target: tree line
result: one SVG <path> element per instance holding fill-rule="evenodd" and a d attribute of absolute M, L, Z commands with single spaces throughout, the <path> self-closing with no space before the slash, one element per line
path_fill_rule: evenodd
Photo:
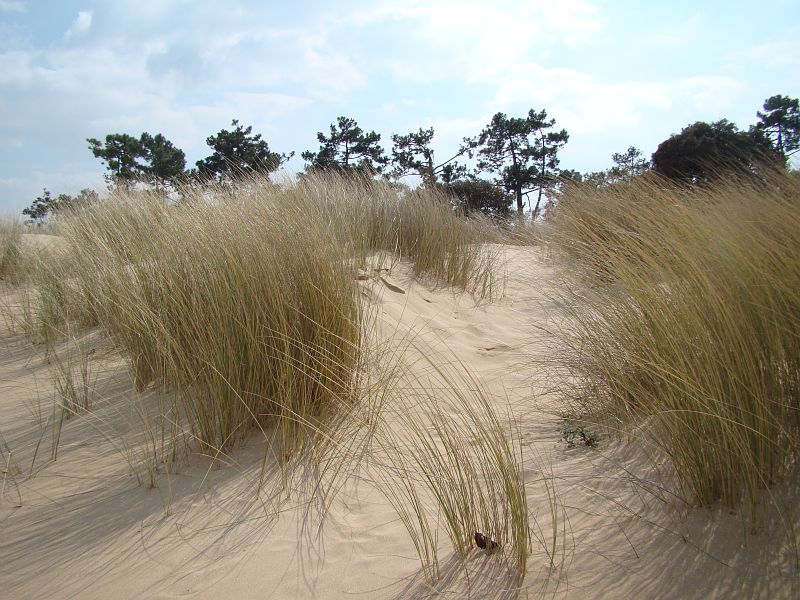
<path fill-rule="evenodd" d="M 529 110 L 525 116 L 511 117 L 499 111 L 475 137 L 465 137 L 444 161 L 439 162 L 432 147 L 434 127 L 403 134 L 393 134 L 390 154 L 381 147 L 381 134 L 363 130 L 354 119 L 342 116 L 324 132 L 317 132 L 318 150 L 302 152 L 306 173 L 324 171 L 386 177 L 398 181 L 411 174 L 419 177 L 424 187 L 440 187 L 457 200 L 466 212 L 480 211 L 493 216 L 507 216 L 513 208 L 522 215 L 527 198 L 533 219 L 537 218 L 553 192 L 566 182 L 579 182 L 600 187 L 624 182 L 652 170 L 664 176 L 694 184 L 706 181 L 722 170 L 736 168 L 754 171 L 767 165 L 787 165 L 790 157 L 800 149 L 800 111 L 798 100 L 779 95 L 768 98 L 756 114 L 758 120 L 745 132 L 726 119 L 711 123 L 695 122 L 661 143 L 648 161 L 635 146 L 612 156 L 613 166 L 604 171 L 583 174 L 560 167 L 559 152 L 569 141 L 569 134 L 543 111 Z M 138 137 L 123 133 L 107 134 L 103 140 L 88 138 L 89 150 L 106 165 L 108 185 L 129 187 L 141 182 L 165 191 L 189 184 L 226 183 L 257 174 L 271 175 L 295 154 L 273 152 L 261 135 L 234 119 L 229 130 L 223 129 L 205 140 L 212 152 L 187 170 L 185 153 L 161 134 L 143 133 Z M 86 189 L 74 197 L 63 194 L 54 197 L 47 190 L 22 212 L 33 220 L 42 220 L 49 214 L 77 202 L 96 200 L 96 194 Z"/>

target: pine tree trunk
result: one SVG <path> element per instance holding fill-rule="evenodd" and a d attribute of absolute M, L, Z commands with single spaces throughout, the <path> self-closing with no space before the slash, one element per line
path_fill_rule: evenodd
<path fill-rule="evenodd" d="M 534 209 L 532 213 L 532 221 L 535 221 L 538 216 L 540 205 L 542 198 L 542 187 L 540 187 L 539 190 L 538 195 L 537 202 Z"/>

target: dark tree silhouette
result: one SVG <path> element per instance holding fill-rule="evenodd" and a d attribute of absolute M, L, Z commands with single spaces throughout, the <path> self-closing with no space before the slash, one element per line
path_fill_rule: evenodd
<path fill-rule="evenodd" d="M 770 141 L 783 158 L 785 163 L 790 156 L 800 150 L 800 100 L 780 95 L 775 95 L 765 100 L 763 106 L 764 112 L 758 111 L 757 114 L 759 121 L 752 129 L 763 133 Z"/>
<path fill-rule="evenodd" d="M 572 173 L 566 179 L 582 182 L 600 188 L 631 180 L 645 173 L 650 170 L 650 161 L 644 158 L 640 150 L 632 146 L 622 153 L 616 153 L 612 155 L 613 166 L 609 169 L 582 174 Z"/>
<path fill-rule="evenodd" d="M 441 185 L 443 189 L 457 200 L 457 206 L 462 209 L 464 213 L 468 214 L 480 211 L 487 216 L 496 217 L 505 217 L 509 215 L 514 198 L 499 187 L 487 181 L 475 178 L 465 178 Z"/>
<path fill-rule="evenodd" d="M 630 146 L 624 153 L 613 153 L 612 158 L 614 165 L 609 171 L 609 175 L 612 182 L 629 181 L 634 178 L 647 172 L 650 168 L 650 161 L 644 158 L 642 152 L 634 146 Z"/>
<path fill-rule="evenodd" d="M 436 184 L 440 176 L 447 181 L 452 181 L 465 174 L 466 168 L 453 162 L 467 150 L 462 149 L 448 160 L 440 164 L 435 163 L 433 150 L 430 145 L 434 134 L 433 127 L 426 129 L 420 128 L 418 132 L 413 132 L 406 135 L 393 134 L 392 163 L 396 166 L 392 174 L 396 178 L 411 174 L 421 176 L 424 185 L 431 186 Z"/>
<path fill-rule="evenodd" d="M 142 168 L 143 173 L 158 187 L 167 184 L 174 184 L 184 177 L 186 164 L 185 155 L 183 151 L 175 146 L 161 134 L 151 135 L 146 132 L 140 136 L 143 158 L 147 162 Z"/>
<path fill-rule="evenodd" d="M 515 197 L 518 213 L 523 213 L 523 197 L 538 190 L 537 202 L 532 211 L 533 219 L 537 217 L 544 192 L 556 182 L 559 171 L 558 151 L 565 145 L 569 137 L 566 130 L 552 131 L 555 124 L 555 119 L 548 120 L 546 111 L 535 112 L 532 108 L 524 118 L 509 118 L 506 114 L 499 112 L 476 138 L 465 138 L 465 147 L 471 156 L 478 155 L 477 172 L 487 171 L 495 175 L 495 182 Z"/>
<path fill-rule="evenodd" d="M 121 184 L 127 187 L 131 185 L 143 175 L 145 166 L 140 161 L 144 158 L 145 152 L 141 140 L 127 134 L 106 134 L 104 142 L 94 138 L 87 138 L 89 148 L 95 157 L 101 159 L 110 173 L 107 178 L 111 184 Z"/>
<path fill-rule="evenodd" d="M 88 189 L 82 189 L 77 195 L 73 196 L 61 193 L 57 197 L 53 197 L 50 191 L 45 188 L 42 195 L 36 198 L 31 205 L 23 210 L 22 214 L 28 217 L 31 222 L 42 222 L 49 216 L 69 209 L 78 207 L 97 202 L 100 196 L 94 190 Z"/>
<path fill-rule="evenodd" d="M 304 151 L 301 157 L 309 164 L 307 168 L 311 170 L 337 170 L 344 173 L 356 172 L 369 174 L 380 173 L 389 161 L 379 143 L 381 136 L 374 131 L 366 133 L 360 128 L 354 119 L 342 116 L 337 118 L 337 124 L 330 124 L 330 133 L 327 137 L 323 132 L 318 132 L 317 138 L 320 143 L 319 152 Z"/>
<path fill-rule="evenodd" d="M 255 174 L 267 175 L 275 171 L 295 153 L 286 154 L 273 153 L 260 134 L 252 134 L 252 126 L 242 127 L 235 118 L 231 124 L 233 129 L 229 131 L 224 129 L 206 139 L 206 143 L 214 152 L 209 156 L 195 163 L 199 177 L 206 180 L 229 181 Z"/>
<path fill-rule="evenodd" d="M 778 154 L 771 146 L 767 138 L 762 135 L 739 131 L 736 125 L 724 119 L 713 123 L 697 122 L 683 129 L 679 134 L 675 134 L 660 144 L 652 157 L 653 169 L 658 173 L 669 178 L 693 183 L 704 182 L 714 178 L 716 174 L 732 171 L 754 172 L 767 165 L 774 165 L 776 160 L 780 160 Z"/>
<path fill-rule="evenodd" d="M 185 162 L 184 152 L 175 146 L 161 134 L 151 135 L 145 131 L 138 139 L 128 134 L 108 134 L 103 141 L 93 138 L 88 138 L 89 148 L 95 156 L 103 161 L 110 173 L 105 177 L 112 185 L 120 184 L 127 187 L 138 181 L 149 181 L 157 187 L 174 183 L 184 176 Z"/>
<path fill-rule="evenodd" d="M 35 199 L 30 206 L 22 210 L 22 214 L 28 217 L 31 222 L 39 222 L 44 220 L 48 215 L 52 207 L 55 200 L 52 196 L 50 191 L 45 188 L 43 190 L 43 194 Z"/>

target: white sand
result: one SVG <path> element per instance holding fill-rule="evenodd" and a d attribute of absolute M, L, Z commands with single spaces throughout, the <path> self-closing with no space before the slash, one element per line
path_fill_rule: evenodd
<path fill-rule="evenodd" d="M 154 392 L 137 401 L 123 360 L 96 331 L 82 341 L 94 348 L 92 368 L 97 399 L 91 415 L 76 416 L 63 424 L 56 462 L 51 462 L 53 389 L 50 365 L 17 334 L 4 330 L 0 339 L 0 442 L 3 452 L 0 510 L 0 598 L 260 598 L 411 598 L 437 595 L 455 598 L 758 598 L 799 597 L 798 570 L 771 513 L 763 515 L 764 530 L 750 535 L 738 515 L 722 507 L 688 509 L 672 498 L 662 503 L 633 479 L 667 485 L 636 445 L 603 439 L 598 450 L 566 446 L 559 433 L 558 403 L 547 391 L 559 383 L 544 375 L 542 361 L 548 358 L 548 331 L 558 324 L 558 306 L 544 299 L 553 274 L 536 249 L 510 247 L 506 249 L 508 278 L 505 298 L 494 303 L 476 303 L 471 297 L 413 282 L 406 265 L 398 265 L 381 281 L 368 282 L 380 307 L 382 332 L 411 331 L 441 352 L 456 356 L 494 396 L 498 413 L 515 415 L 523 442 L 529 503 L 544 543 L 535 542 L 526 579 L 519 585 L 477 549 L 464 568 L 444 554 L 444 575 L 436 593 L 424 583 L 411 542 L 391 506 L 368 485 L 348 485 L 326 517 L 324 531 L 303 528 L 305 512 L 289 500 L 276 520 L 253 498 L 264 451 L 256 439 L 234 454 L 235 464 L 212 466 L 200 457 L 192 457 L 173 474 L 160 473 L 155 490 L 138 484 L 126 459 L 124 441 L 142 422 L 130 405 L 154 402 Z M 548 493 L 542 481 L 542 468 L 557 488 L 558 528 L 553 569 L 544 547 L 553 545 Z M 797 524 L 797 490 L 787 484 L 773 491 L 789 520 Z M 66 353 L 66 341 L 56 351 Z"/>

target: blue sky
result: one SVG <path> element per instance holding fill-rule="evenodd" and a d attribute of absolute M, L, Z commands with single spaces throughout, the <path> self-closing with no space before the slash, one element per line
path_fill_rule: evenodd
<path fill-rule="evenodd" d="M 364 129 L 379 132 L 388 151 L 391 135 L 434 125 L 437 157 L 449 158 L 464 136 L 477 134 L 497 110 L 519 117 L 532 108 L 545 109 L 572 137 L 561 155 L 562 167 L 588 171 L 609 167 L 611 154 L 635 145 L 649 156 L 661 141 L 693 121 L 728 118 L 746 129 L 766 97 L 777 94 L 800 97 L 800 11 L 795 0 L 654 3 L 624 0 L 603 2 L 590 0 L 404 1 L 274 2 L 174 0 L 117 0 L 110 2 L 59 0 L 0 0 L 0 215 L 18 212 L 46 187 L 56 193 L 103 187 L 103 166 L 89 151 L 84 138 L 114 133 L 161 133 L 186 152 L 189 165 L 210 153 L 204 139 L 237 119 L 261 134 L 277 152 L 317 150 L 316 134 L 340 115 L 354 117 Z M 302 171 L 303 161 L 297 157 L 288 164 L 289 171 Z"/>

